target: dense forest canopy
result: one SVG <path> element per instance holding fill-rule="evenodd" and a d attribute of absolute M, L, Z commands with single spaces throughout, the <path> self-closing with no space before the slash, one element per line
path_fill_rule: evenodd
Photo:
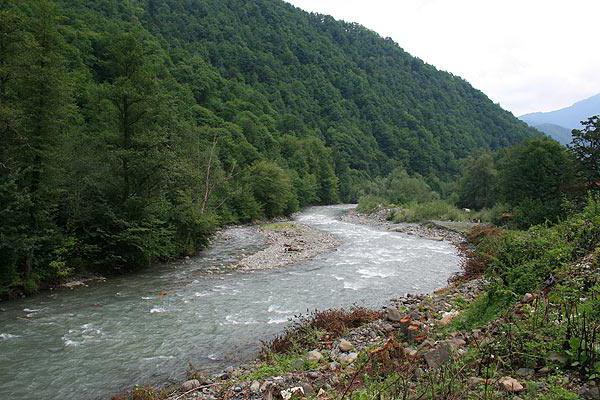
<path fill-rule="evenodd" d="M 15 287 L 34 290 L 38 285 L 85 270 L 124 270 L 197 251 L 217 226 L 291 213 L 304 205 L 354 201 L 366 182 L 402 167 L 408 174 L 419 173 L 434 188 L 458 173 L 458 161 L 480 147 L 494 149 L 516 143 L 536 133 L 460 78 L 439 70 L 406 53 L 390 39 L 385 39 L 359 25 L 337 21 L 327 16 L 305 13 L 280 0 L 93 0 L 8 0 L 0 5 L 0 292 Z"/>

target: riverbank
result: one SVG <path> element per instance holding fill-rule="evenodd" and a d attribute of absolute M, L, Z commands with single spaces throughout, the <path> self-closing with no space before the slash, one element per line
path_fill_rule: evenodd
<path fill-rule="evenodd" d="M 597 252 L 569 264 L 542 287 L 515 299 L 513 294 L 494 292 L 494 285 L 479 277 L 458 280 L 429 295 L 409 295 L 391 300 L 383 310 L 352 309 L 348 310 L 326 310 L 300 319 L 266 346 L 260 360 L 210 376 L 190 371 L 189 380 L 182 385 L 164 389 L 156 398 L 175 399 L 340 399 L 400 398 L 405 399 L 529 399 L 554 400 L 599 399 L 600 395 L 597 376 L 583 364 L 594 366 L 590 361 L 597 350 L 596 329 L 587 315 L 597 309 L 597 299 L 590 290 L 600 279 Z M 441 234 L 435 226 L 433 231 L 416 228 L 415 234 Z M 577 300 L 565 295 L 564 290 L 585 296 Z M 580 310 L 573 312 L 574 302 L 582 302 Z M 497 229 L 491 233 L 498 238 L 503 236 Z M 567 335 L 567 351 L 561 335 Z M 147 389 L 137 388 L 142 395 Z M 367 218 L 351 215 L 347 218 Z"/>
<path fill-rule="evenodd" d="M 295 322 L 279 337 L 265 347 L 260 358 L 253 362 L 237 367 L 230 367 L 219 373 L 210 375 L 197 371 L 188 371 L 189 380 L 179 385 L 163 388 L 159 393 L 148 388 L 136 388 L 133 398 L 144 398 L 146 392 L 158 398 L 178 399 L 255 398 L 286 398 L 285 390 L 302 387 L 306 394 L 317 394 L 320 389 L 336 391 L 343 380 L 343 376 L 354 369 L 357 358 L 365 351 L 384 342 L 388 337 L 404 327 L 398 314 L 402 309 L 418 311 L 423 301 L 429 301 L 431 306 L 430 318 L 447 319 L 456 312 L 447 299 L 460 297 L 465 301 L 471 301 L 480 290 L 481 280 L 450 285 L 451 289 L 438 291 L 433 295 L 409 295 L 389 300 L 383 310 L 358 308 L 347 310 L 326 310 Z M 272 268 L 289 264 L 289 257 L 284 262 L 268 259 L 291 253 L 300 259 L 308 257 L 288 248 L 298 244 L 299 240 L 319 250 L 335 248 L 340 243 L 335 237 L 305 226 L 288 222 L 280 222 L 256 228 L 268 237 L 270 245 L 265 249 L 243 259 L 239 264 L 242 269 L 253 270 L 252 266 L 257 265 L 257 269 Z M 464 237 L 444 229 L 412 225 L 403 233 L 437 241 L 448 241 L 456 245 L 464 242 Z M 345 222 L 375 227 L 379 230 L 394 231 L 393 226 L 387 226 L 384 222 L 356 214 L 351 209 L 337 218 Z M 433 320 L 428 322 L 419 316 L 414 315 L 414 325 L 419 324 L 427 333 Z M 344 339 L 352 344 L 352 351 L 342 351 L 337 347 L 342 334 Z M 309 328 L 315 319 L 324 326 L 315 329 Z M 323 386 L 314 383 L 321 382 Z"/>
<path fill-rule="evenodd" d="M 267 223 L 255 227 L 257 233 L 265 237 L 267 245 L 264 249 L 245 257 L 238 262 L 234 268 L 249 272 L 251 271 L 280 268 L 313 258 L 320 254 L 334 250 L 341 244 L 340 240 L 333 235 L 297 222 L 291 221 Z"/>
<path fill-rule="evenodd" d="M 359 213 L 356 209 L 352 209 L 340 217 L 342 221 L 367 225 L 390 231 L 412 235 L 431 240 L 447 241 L 458 247 L 462 246 L 466 241 L 464 232 L 458 231 L 442 225 L 431 222 L 425 223 L 396 223 L 389 221 L 390 214 L 393 210 L 384 208 L 378 210 L 374 213 L 368 214 Z M 477 224 L 470 224 L 469 228 L 476 225 Z"/>
<path fill-rule="evenodd" d="M 210 267 L 206 272 L 210 274 L 227 273 L 237 270 L 248 272 L 262 270 L 281 268 L 314 258 L 319 255 L 336 249 L 341 244 L 340 240 L 333 235 L 297 222 L 289 218 L 279 218 L 279 219 L 225 228 L 215 232 L 209 241 L 209 245 L 216 240 L 229 238 L 229 230 L 237 228 L 247 228 L 253 230 L 253 234 L 263 237 L 265 243 L 264 248 L 251 254 L 245 255 L 238 261 L 227 265 Z M 86 272 L 66 278 L 63 281 L 40 286 L 36 294 L 52 291 L 69 289 L 74 290 L 84 288 L 90 285 L 105 283 L 115 276 L 132 275 L 141 271 L 104 276 L 91 272 Z M 10 293 L 0 297 L 0 302 L 7 301 L 15 301 L 29 297 L 23 291 L 15 290 Z M 192 257 L 187 256 L 170 262 L 189 261 Z"/>

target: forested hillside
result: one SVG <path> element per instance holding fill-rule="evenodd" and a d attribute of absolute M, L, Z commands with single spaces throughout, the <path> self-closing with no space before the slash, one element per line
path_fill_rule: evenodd
<path fill-rule="evenodd" d="M 404 52 L 394 41 L 382 38 L 359 25 L 343 23 L 326 16 L 307 14 L 279 0 L 130 0 L 11 0 L 0 3 L 0 280 L 0 292 L 7 294 L 13 287 L 33 292 L 39 285 L 85 271 L 119 271 L 146 265 L 152 261 L 195 253 L 218 225 L 288 214 L 305 205 L 354 200 L 363 182 L 399 167 L 424 176 L 433 187 L 457 173 L 457 161 L 478 148 L 496 148 L 511 144 L 536 133 L 459 77 L 439 71 Z"/>

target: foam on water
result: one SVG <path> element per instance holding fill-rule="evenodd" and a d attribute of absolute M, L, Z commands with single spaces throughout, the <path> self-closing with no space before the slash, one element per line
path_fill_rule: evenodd
<path fill-rule="evenodd" d="M 0 341 L 3 341 L 18 338 L 21 336 L 7 333 L 0 333 Z"/>

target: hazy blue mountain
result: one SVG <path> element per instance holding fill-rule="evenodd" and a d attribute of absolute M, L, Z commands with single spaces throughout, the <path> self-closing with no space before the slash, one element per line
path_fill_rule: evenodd
<path fill-rule="evenodd" d="M 551 124 L 563 127 L 569 130 L 579 128 L 580 122 L 594 115 L 600 114 L 600 94 L 596 95 L 576 103 L 569 107 L 554 111 L 548 112 L 538 112 L 524 115 L 519 118 L 532 126 L 536 127 L 544 124 Z"/>
<path fill-rule="evenodd" d="M 571 131 L 572 130 L 559 125 L 548 123 L 536 125 L 534 127 L 539 130 L 543 132 L 560 143 L 566 145 L 570 143 L 572 139 Z"/>

